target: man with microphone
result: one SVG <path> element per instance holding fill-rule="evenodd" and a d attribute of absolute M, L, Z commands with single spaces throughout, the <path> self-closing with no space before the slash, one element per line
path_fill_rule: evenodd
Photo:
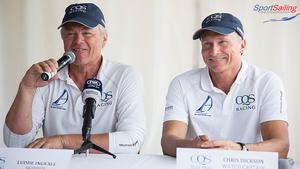
<path fill-rule="evenodd" d="M 145 123 L 143 101 L 143 86 L 141 76 L 129 66 L 113 62 L 102 56 L 101 52 L 107 41 L 108 36 L 105 27 L 105 21 L 102 11 L 95 5 L 91 3 L 84 3 L 80 4 L 71 4 L 66 8 L 64 17 L 62 23 L 59 27 L 64 45 L 65 54 L 58 62 L 54 58 L 32 65 L 25 75 L 20 83 L 16 97 L 6 117 L 4 129 L 4 140 L 6 145 L 12 147 L 48 148 L 65 149 L 78 149 L 84 141 L 81 134 L 83 121 L 83 107 L 85 103 L 82 98 L 82 93 L 86 79 L 98 79 L 102 84 L 101 98 L 97 104 L 94 115 L 91 132 L 91 141 L 95 144 L 113 153 L 138 153 L 144 141 Z M 43 131 L 43 137 L 35 139 L 36 134 L 41 127 Z M 50 78 L 41 78 L 42 74 L 50 75 Z M 73 59 L 65 56 L 75 54 Z"/>

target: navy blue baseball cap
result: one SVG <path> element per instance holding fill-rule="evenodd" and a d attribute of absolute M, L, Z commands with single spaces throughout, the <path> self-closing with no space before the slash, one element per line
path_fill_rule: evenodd
<path fill-rule="evenodd" d="M 94 28 L 95 27 L 99 24 L 105 27 L 105 21 L 104 16 L 102 12 L 99 7 L 92 3 L 81 3 L 79 4 L 72 4 L 68 6 L 65 10 L 65 14 L 61 24 L 58 28 L 58 29 L 62 27 L 63 25 L 67 23 L 74 22 L 78 23 L 90 28 Z"/>
<path fill-rule="evenodd" d="M 203 21 L 201 25 L 202 27 L 194 33 L 193 38 L 193 40 L 200 39 L 204 31 L 208 31 L 207 30 L 215 32 L 223 35 L 227 35 L 235 31 L 236 32 L 243 38 L 244 36 L 244 32 L 242 24 L 240 20 L 236 17 L 231 14 L 227 13 L 215 13 L 206 17 Z"/>

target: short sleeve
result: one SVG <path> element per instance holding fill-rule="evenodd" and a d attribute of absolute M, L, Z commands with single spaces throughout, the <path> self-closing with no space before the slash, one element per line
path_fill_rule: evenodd
<path fill-rule="evenodd" d="M 280 120 L 287 121 L 287 108 L 286 95 L 281 81 L 278 76 L 273 73 L 269 73 L 267 77 L 267 81 L 263 84 L 264 86 L 262 91 L 260 113 L 260 123 L 273 120 Z"/>
<path fill-rule="evenodd" d="M 188 125 L 188 116 L 187 107 L 184 100 L 184 94 L 182 86 L 178 77 L 171 82 L 168 91 L 166 98 L 166 103 L 165 110 L 164 121 L 175 120 L 181 121 L 187 123 Z"/>

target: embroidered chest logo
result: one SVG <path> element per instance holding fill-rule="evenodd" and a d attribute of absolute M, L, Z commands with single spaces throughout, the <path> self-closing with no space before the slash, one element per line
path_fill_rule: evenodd
<path fill-rule="evenodd" d="M 119 144 L 119 146 L 126 147 L 133 147 L 137 145 L 138 141 L 133 142 L 135 143 L 129 144 L 124 144 L 126 143 L 122 144 L 123 143 Z"/>
<path fill-rule="evenodd" d="M 237 96 L 235 100 L 237 106 L 236 107 L 236 111 L 254 110 L 256 109 L 254 102 L 255 104 L 255 95 L 253 94 L 249 94 L 247 95 Z"/>
<path fill-rule="evenodd" d="M 98 104 L 97 107 L 101 106 L 100 107 L 111 105 L 112 105 L 112 101 L 113 95 L 112 91 L 104 92 L 103 90 L 101 97 L 101 103 Z"/>
<path fill-rule="evenodd" d="M 204 101 L 200 107 L 201 108 L 198 108 L 194 114 L 196 116 L 211 116 L 211 114 L 209 114 L 209 112 L 211 109 L 213 105 L 213 101 L 211 96 L 207 96 L 206 100 Z"/>
<path fill-rule="evenodd" d="M 51 108 L 66 110 L 66 108 L 65 104 L 67 103 L 68 99 L 68 93 L 66 89 L 65 89 L 61 95 L 51 104 Z"/>

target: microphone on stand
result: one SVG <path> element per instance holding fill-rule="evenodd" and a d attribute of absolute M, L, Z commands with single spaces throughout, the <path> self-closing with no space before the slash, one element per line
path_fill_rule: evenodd
<path fill-rule="evenodd" d="M 84 104 L 83 111 L 83 117 L 84 119 L 82 128 L 82 132 L 83 140 L 90 140 L 91 134 L 92 120 L 94 117 L 97 104 L 98 104 L 101 97 L 102 89 L 102 84 L 100 80 L 96 79 L 89 79 L 85 82 L 82 96 Z"/>
<path fill-rule="evenodd" d="M 84 118 L 83 122 L 82 131 L 83 142 L 80 148 L 76 150 L 74 150 L 74 154 L 79 154 L 85 152 L 87 155 L 89 149 L 94 149 L 104 153 L 110 155 L 114 158 L 116 158 L 116 155 L 111 153 L 110 152 L 95 144 L 91 141 L 91 137 L 92 119 L 94 118 L 96 109 L 101 97 L 102 91 L 102 84 L 100 80 L 93 78 L 85 81 L 83 92 L 82 96 L 84 105 L 83 109 L 83 113 L 82 117 Z"/>
<path fill-rule="evenodd" d="M 57 61 L 58 65 L 58 67 L 56 71 L 54 72 L 43 72 L 41 75 L 41 77 L 44 81 L 48 81 L 50 79 L 59 71 L 64 67 L 69 64 L 74 62 L 76 57 L 74 53 L 71 51 L 67 51 L 69 52 L 65 52 L 61 58 Z"/>

